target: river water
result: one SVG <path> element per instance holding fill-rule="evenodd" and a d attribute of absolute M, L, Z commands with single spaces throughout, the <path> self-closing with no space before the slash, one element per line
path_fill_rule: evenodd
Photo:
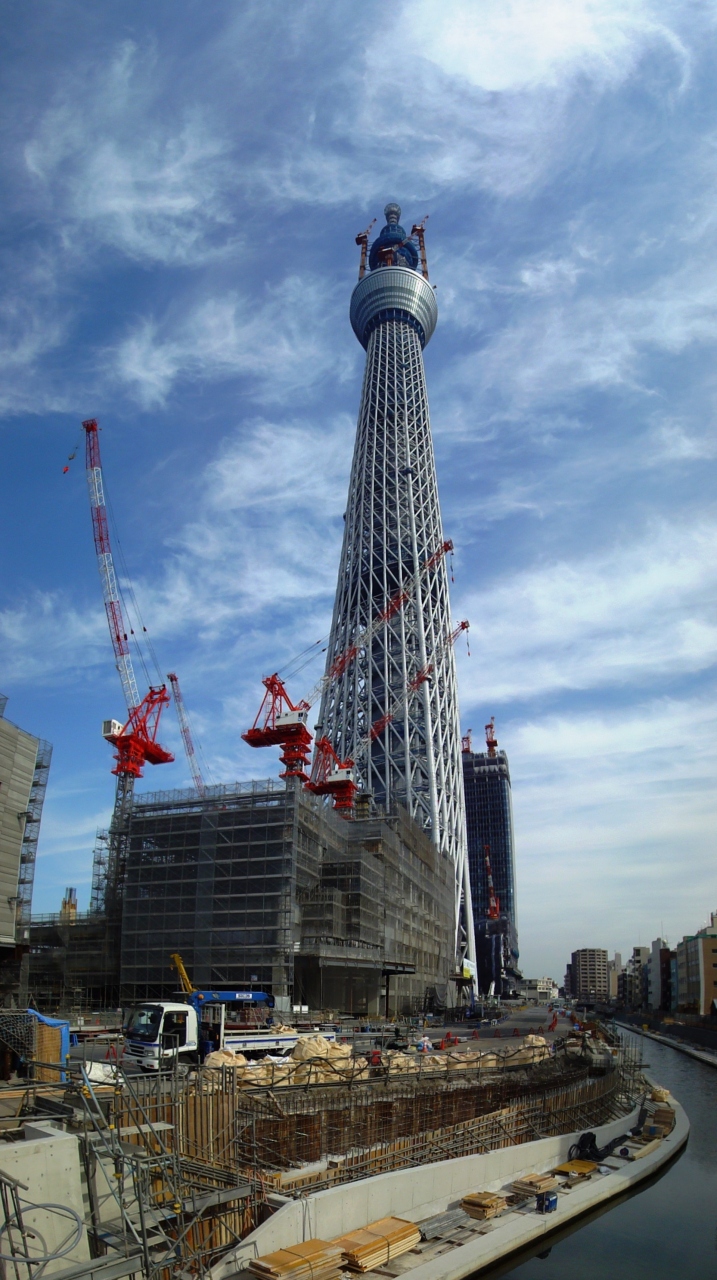
<path fill-rule="evenodd" d="M 642 1042 L 646 1070 L 653 1081 L 667 1087 L 684 1106 L 692 1126 L 688 1146 L 657 1180 L 592 1219 L 585 1218 L 564 1236 L 544 1241 L 540 1256 L 518 1256 L 481 1276 L 513 1277 L 517 1280 L 715 1280 L 717 1276 L 717 1069 L 651 1040 L 629 1036 Z"/>

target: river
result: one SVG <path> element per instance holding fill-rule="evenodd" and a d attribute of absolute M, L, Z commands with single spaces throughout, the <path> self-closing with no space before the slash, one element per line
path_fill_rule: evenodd
<path fill-rule="evenodd" d="M 546 1241 L 540 1255 L 524 1256 L 480 1275 L 513 1277 L 517 1280 L 713 1280 L 717 1275 L 717 1069 L 648 1039 L 642 1038 L 645 1067 L 653 1081 L 668 1087 L 685 1108 L 692 1126 L 687 1148 L 654 1182 L 591 1219 L 585 1219 L 568 1234 Z"/>

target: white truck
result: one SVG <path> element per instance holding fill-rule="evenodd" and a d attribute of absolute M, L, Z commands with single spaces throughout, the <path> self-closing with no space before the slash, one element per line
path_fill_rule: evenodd
<path fill-rule="evenodd" d="M 123 1029 L 124 1035 L 123 1061 L 151 1071 L 170 1067 L 174 1059 L 187 1064 L 198 1064 L 213 1050 L 224 1048 L 252 1057 L 289 1053 L 303 1034 L 295 1029 L 274 1028 L 270 1022 L 271 997 L 260 991 L 210 991 L 190 990 L 183 1001 L 147 1001 L 128 1010 Z M 252 1020 L 263 1004 L 266 1021 L 254 1024 Z M 330 1040 L 335 1040 L 335 1032 L 324 1030 L 323 1035 Z"/>

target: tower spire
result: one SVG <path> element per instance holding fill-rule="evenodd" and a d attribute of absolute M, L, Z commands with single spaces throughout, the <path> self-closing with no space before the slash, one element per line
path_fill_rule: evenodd
<path fill-rule="evenodd" d="M 318 724 L 340 760 L 348 757 L 373 724 L 386 721 L 382 732 L 370 741 L 359 766 L 360 785 L 388 810 L 401 803 L 452 865 L 455 882 L 457 960 L 475 963 L 475 946 L 468 867 L 455 663 L 452 647 L 441 644 L 451 627 L 446 560 L 413 589 L 418 567 L 444 543 L 428 408 L 422 352 L 438 322 L 435 292 L 428 282 L 421 223 L 420 250 L 401 224 L 401 206 L 389 202 L 384 211 L 387 222 L 368 250 L 368 268 L 352 293 L 350 323 L 367 354 L 348 498 L 345 528 L 326 669 L 327 674 L 396 593 L 412 589 L 404 607 L 387 618 L 338 678 L 326 681 Z M 440 654 L 431 675 L 395 717 L 389 713 L 400 693 L 438 650 Z M 362 267 L 366 261 L 368 233 L 361 233 Z"/>

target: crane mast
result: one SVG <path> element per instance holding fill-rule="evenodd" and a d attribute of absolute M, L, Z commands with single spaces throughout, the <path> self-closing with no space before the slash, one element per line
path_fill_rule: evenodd
<path fill-rule="evenodd" d="M 151 686 L 141 700 L 131 658 L 128 630 L 124 617 L 110 541 L 97 423 L 97 419 L 89 419 L 82 422 L 86 435 L 86 468 L 95 547 L 111 641 L 127 709 L 127 718 L 124 724 L 111 720 L 103 721 L 102 735 L 115 747 L 115 766 L 112 772 L 117 778 L 115 801 L 109 832 L 108 861 L 105 888 L 105 907 L 111 913 L 122 893 L 128 849 L 129 825 L 135 779 L 142 776 L 144 765 L 170 763 L 175 757 L 157 741 L 161 712 L 170 701 L 165 684 Z"/>

